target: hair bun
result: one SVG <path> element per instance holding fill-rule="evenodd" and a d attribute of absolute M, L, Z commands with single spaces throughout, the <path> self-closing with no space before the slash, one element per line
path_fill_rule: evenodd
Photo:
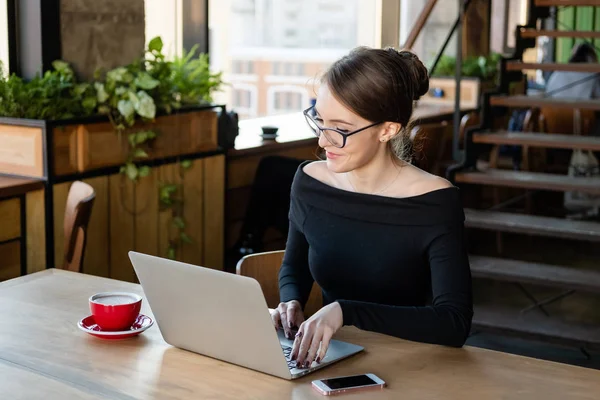
<path fill-rule="evenodd" d="M 426 94 L 429 90 L 429 77 L 427 69 L 417 55 L 407 50 L 403 50 L 396 53 L 403 59 L 410 63 L 414 80 L 411 80 L 413 84 L 413 100 L 419 100 L 420 97 Z"/>

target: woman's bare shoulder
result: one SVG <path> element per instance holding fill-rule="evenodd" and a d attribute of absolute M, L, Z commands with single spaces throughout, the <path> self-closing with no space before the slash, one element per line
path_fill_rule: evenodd
<path fill-rule="evenodd" d="M 303 169 L 304 173 L 305 173 L 313 178 L 323 182 L 327 181 L 330 175 L 330 172 L 327 167 L 326 161 L 313 161 L 304 166 Z"/>
<path fill-rule="evenodd" d="M 410 196 L 417 196 L 443 189 L 453 187 L 452 183 L 445 179 L 414 167 L 410 166 L 410 176 L 406 186 L 408 189 Z"/>

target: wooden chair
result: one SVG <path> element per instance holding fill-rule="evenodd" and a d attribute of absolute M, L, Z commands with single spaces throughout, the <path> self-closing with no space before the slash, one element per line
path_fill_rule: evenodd
<path fill-rule="evenodd" d="M 64 234 L 65 240 L 63 269 L 81 273 L 82 269 L 86 240 L 86 233 L 95 197 L 95 190 L 89 185 L 80 181 L 75 181 L 71 186 L 68 194 L 65 212 L 64 223 Z"/>
<path fill-rule="evenodd" d="M 444 168 L 451 160 L 451 155 L 446 154 L 449 143 L 451 147 L 452 137 L 452 132 L 451 127 L 446 121 L 439 123 L 424 124 L 416 125 L 412 130 L 410 136 L 414 152 L 413 163 L 416 166 L 430 173 L 442 176 L 445 173 Z"/>
<path fill-rule="evenodd" d="M 467 113 L 461 118 L 459 130 L 459 148 L 464 149 L 465 134 L 467 129 L 476 126 L 480 125 L 480 117 L 478 112 L 471 112 Z M 452 148 L 450 145 L 450 150 Z"/>
<path fill-rule="evenodd" d="M 279 300 L 278 281 L 278 275 L 284 256 L 284 251 L 267 252 L 254 254 L 243 257 L 238 263 L 235 271 L 239 275 L 250 277 L 255 279 L 259 282 L 269 308 L 276 308 L 280 302 Z M 321 290 L 315 282 L 303 313 L 308 317 L 318 311 L 323 305 L 322 295 Z"/>

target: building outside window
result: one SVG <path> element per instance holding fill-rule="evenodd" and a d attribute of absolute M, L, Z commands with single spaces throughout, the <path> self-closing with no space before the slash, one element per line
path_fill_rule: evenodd
<path fill-rule="evenodd" d="M 235 92 L 241 84 L 253 84 L 256 90 L 255 116 L 260 117 L 273 113 L 298 112 L 308 107 L 318 85 L 318 78 L 330 64 L 358 45 L 377 46 L 377 0 L 209 0 L 209 16 L 211 63 L 213 68 L 224 72 L 224 80 L 230 84 L 216 96 L 215 101 L 232 106 L 243 118 L 251 113 L 239 112 L 242 101 L 241 94 Z M 251 62 L 251 66 L 245 66 L 244 62 Z"/>
<path fill-rule="evenodd" d="M 0 73 L 6 75 L 8 72 L 9 63 L 8 44 L 8 31 L 7 8 L 7 0 L 0 0 L 0 63 L 2 67 Z"/>

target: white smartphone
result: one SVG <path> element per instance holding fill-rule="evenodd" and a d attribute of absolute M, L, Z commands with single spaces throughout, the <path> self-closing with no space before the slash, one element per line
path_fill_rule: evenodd
<path fill-rule="evenodd" d="M 374 374 L 368 373 L 370 374 L 347 376 L 316 380 L 312 382 L 312 386 L 323 395 L 332 395 L 347 392 L 362 391 L 372 389 L 381 389 L 385 387 L 385 382 Z"/>

